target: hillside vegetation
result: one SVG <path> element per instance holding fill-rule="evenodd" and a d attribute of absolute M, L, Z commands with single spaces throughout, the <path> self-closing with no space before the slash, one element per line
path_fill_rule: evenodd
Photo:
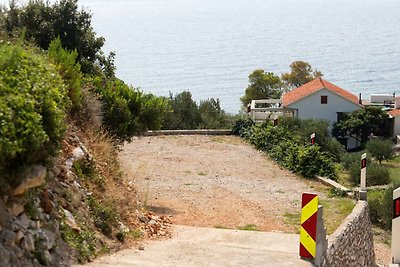
<path fill-rule="evenodd" d="M 139 88 L 129 86 L 115 76 L 114 53 L 107 56 L 101 51 L 105 38 L 97 37 L 91 26 L 91 16 L 86 10 L 79 10 L 77 0 L 62 0 L 53 4 L 42 1 L 30 1 L 22 7 L 12 1 L 8 7 L 0 7 L 0 257 L 4 266 L 67 266 L 72 261 L 86 262 L 101 254 L 122 246 L 143 236 L 156 234 L 157 230 L 148 228 L 149 218 L 155 221 L 159 231 L 160 219 L 144 212 L 132 185 L 127 185 L 122 178 L 119 164 L 116 160 L 118 147 L 124 141 L 129 141 L 133 135 L 149 129 L 159 129 L 169 106 L 166 99 L 142 92 Z"/>

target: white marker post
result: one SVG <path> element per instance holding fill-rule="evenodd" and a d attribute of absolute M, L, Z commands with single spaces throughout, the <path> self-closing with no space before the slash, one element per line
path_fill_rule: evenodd
<path fill-rule="evenodd" d="M 389 266 L 393 267 L 396 266 L 400 266 L 400 187 L 393 191 L 393 205 L 392 226 L 392 233 L 391 254 L 392 259 Z"/>
<path fill-rule="evenodd" d="M 275 116 L 273 120 L 273 125 L 274 127 L 278 125 L 278 118 Z"/>
<path fill-rule="evenodd" d="M 360 184 L 359 199 L 362 200 L 367 200 L 366 183 L 366 178 L 367 160 L 367 155 L 365 152 L 361 157 L 361 179 Z"/>
<path fill-rule="evenodd" d="M 315 143 L 315 138 L 316 134 L 314 132 L 313 135 L 312 133 L 310 137 L 311 139 L 311 144 L 314 145 Z"/>

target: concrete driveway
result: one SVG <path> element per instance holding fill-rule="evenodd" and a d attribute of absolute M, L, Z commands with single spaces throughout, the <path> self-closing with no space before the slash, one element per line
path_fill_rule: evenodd
<path fill-rule="evenodd" d="M 197 266 L 267 266 L 275 267 L 290 266 L 313 266 L 311 263 L 301 260 L 298 255 L 299 243 L 299 235 L 269 232 L 260 232 L 222 229 L 208 228 L 185 226 L 174 226 L 174 235 L 171 239 L 159 241 L 151 241 L 146 245 L 144 250 L 132 249 L 123 250 L 114 254 L 103 257 L 84 266 L 100 267 L 111 266 L 116 267 L 149 266 L 180 266 L 184 267 Z"/>

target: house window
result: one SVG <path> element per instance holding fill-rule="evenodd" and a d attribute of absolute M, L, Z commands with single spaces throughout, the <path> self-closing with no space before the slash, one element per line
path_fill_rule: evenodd
<path fill-rule="evenodd" d="M 327 104 L 328 102 L 328 96 L 321 96 L 321 104 Z"/>
<path fill-rule="evenodd" d="M 337 112 L 337 122 L 338 122 L 342 121 L 344 117 L 344 113 L 342 112 Z"/>

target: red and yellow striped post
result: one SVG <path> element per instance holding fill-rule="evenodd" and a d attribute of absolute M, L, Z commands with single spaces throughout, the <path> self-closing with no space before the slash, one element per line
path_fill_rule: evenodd
<path fill-rule="evenodd" d="M 300 239 L 300 257 L 310 259 L 314 259 L 316 254 L 317 215 L 318 207 L 318 198 L 317 194 L 307 193 L 302 193 L 302 209 L 301 216 Z"/>

